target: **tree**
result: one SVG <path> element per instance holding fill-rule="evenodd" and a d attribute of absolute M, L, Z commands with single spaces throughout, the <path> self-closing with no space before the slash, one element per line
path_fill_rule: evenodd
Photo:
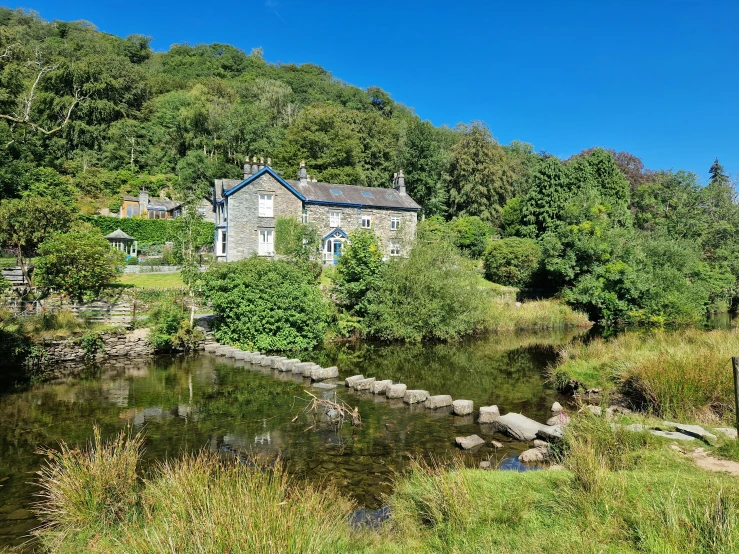
<path fill-rule="evenodd" d="M 366 317 L 369 306 L 368 294 L 377 288 L 382 278 L 382 273 L 384 266 L 382 255 L 376 236 L 372 231 L 360 230 L 350 234 L 348 245 L 340 258 L 336 267 L 336 275 L 334 281 L 334 291 L 339 302 L 342 307 L 358 317 Z"/>
<path fill-rule="evenodd" d="M 493 138 L 490 132 L 483 123 L 476 122 L 469 126 L 463 126 L 461 130 L 462 138 L 450 149 L 451 157 L 446 179 L 449 189 L 449 211 L 451 216 L 478 216 L 484 221 L 495 225 L 499 222 L 500 212 L 512 193 L 512 184 L 515 177 L 511 162 L 503 149 Z"/>
<path fill-rule="evenodd" d="M 718 158 L 715 158 L 714 162 L 709 169 L 710 179 L 710 184 L 719 185 L 728 185 L 729 181 L 729 177 L 725 172 L 724 168 L 719 162 Z"/>
<path fill-rule="evenodd" d="M 275 225 L 275 252 L 280 255 L 288 257 L 297 260 L 308 261 L 315 258 L 318 251 L 320 241 L 316 230 L 314 227 L 302 224 L 295 219 L 290 217 L 277 217 Z"/>
<path fill-rule="evenodd" d="M 448 225 L 453 235 L 453 242 L 464 254 L 473 259 L 479 259 L 488 244 L 490 238 L 493 233 L 493 228 L 487 223 L 477 216 L 463 216 L 452 220 Z"/>
<path fill-rule="evenodd" d="M 38 285 L 56 290 L 77 301 L 96 298 L 103 289 L 115 281 L 126 256 L 123 253 L 111 247 L 107 240 L 96 230 L 80 230 L 56 235 L 45 240 L 39 247 L 39 257 L 36 263 L 36 277 Z"/>
<path fill-rule="evenodd" d="M 533 273 L 538 267 L 541 257 L 541 248 L 533 239 L 511 237 L 490 242 L 483 255 L 483 262 L 486 279 L 499 284 L 521 288 L 526 286 L 529 282 Z"/>
<path fill-rule="evenodd" d="M 0 200 L 0 243 L 7 248 L 15 249 L 19 266 L 23 272 L 27 282 L 33 286 L 33 281 L 27 270 L 25 261 L 38 246 L 53 234 L 67 231 L 74 219 L 71 211 L 66 205 L 48 198 L 35 196 L 22 199 Z"/>

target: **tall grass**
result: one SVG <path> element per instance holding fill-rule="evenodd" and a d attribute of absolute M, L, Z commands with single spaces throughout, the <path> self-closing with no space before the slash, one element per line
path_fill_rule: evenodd
<path fill-rule="evenodd" d="M 486 324 L 487 329 L 491 331 L 509 331 L 566 328 L 589 328 L 592 324 L 584 313 L 575 311 L 568 306 L 559 302 L 550 300 L 530 301 L 518 303 L 512 299 L 496 298 L 490 304 Z"/>
<path fill-rule="evenodd" d="M 96 428 L 93 440 L 86 449 L 72 449 L 63 443 L 58 450 L 44 450 L 49 459 L 38 475 L 43 497 L 36 510 L 45 524 L 34 533 L 45 547 L 54 552 L 101 552 L 158 553 L 249 552 L 272 553 L 295 552 L 343 552 L 350 536 L 347 517 L 353 506 L 333 489 L 320 490 L 293 481 L 279 462 L 269 468 L 261 463 L 246 464 L 233 460 L 224 461 L 214 454 L 206 452 L 159 464 L 145 480 L 137 473 L 142 441 L 140 436 L 129 437 L 122 434 L 108 442 L 102 441 Z"/>
<path fill-rule="evenodd" d="M 577 343 L 567 346 L 561 352 L 561 360 L 553 370 L 555 380 L 562 382 L 574 380 L 588 387 L 621 388 L 635 393 L 647 401 L 649 407 L 656 415 L 669 418 L 684 418 L 707 422 L 723 419 L 733 422 L 733 387 L 730 357 L 739 354 L 739 330 L 700 331 L 694 328 L 676 331 L 655 331 L 648 333 L 626 332 L 611 340 L 597 339 L 587 344 Z"/>

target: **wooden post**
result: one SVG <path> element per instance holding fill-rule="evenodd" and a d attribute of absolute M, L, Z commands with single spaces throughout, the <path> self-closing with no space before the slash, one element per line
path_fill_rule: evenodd
<path fill-rule="evenodd" d="M 733 375 L 734 380 L 735 400 L 735 410 L 736 426 L 739 433 L 739 356 L 734 356 L 736 357 L 732 357 Z"/>

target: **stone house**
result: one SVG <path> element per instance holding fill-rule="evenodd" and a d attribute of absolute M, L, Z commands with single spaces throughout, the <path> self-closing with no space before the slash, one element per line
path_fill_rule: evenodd
<path fill-rule="evenodd" d="M 142 189 L 138 196 L 124 196 L 121 205 L 119 217 L 123 218 L 140 217 L 148 217 L 148 219 L 172 219 L 180 216 L 182 212 L 182 207 L 181 203 L 170 199 L 163 195 L 159 198 L 151 198 L 146 190 Z"/>
<path fill-rule="evenodd" d="M 405 255 L 416 232 L 417 216 L 421 208 L 407 193 L 402 170 L 394 179 L 393 188 L 379 188 L 317 182 L 308 178 L 305 164 L 301 162 L 297 180 L 285 180 L 271 168 L 269 162 L 257 164 L 255 157 L 253 165 L 244 165 L 244 180 L 216 180 L 213 202 L 216 222 L 215 253 L 219 261 L 236 261 L 255 255 L 273 257 L 275 253 L 276 218 L 289 217 L 315 228 L 320 238 L 321 260 L 326 264 L 337 263 L 350 232 L 359 229 L 373 230 L 386 258 Z"/>

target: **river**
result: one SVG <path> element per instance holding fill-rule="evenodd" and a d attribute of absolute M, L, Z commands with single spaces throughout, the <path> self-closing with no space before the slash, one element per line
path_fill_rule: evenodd
<path fill-rule="evenodd" d="M 32 482 L 42 461 L 38 446 L 54 446 L 60 439 L 79 446 L 91 438 L 93 425 L 98 424 L 106 438 L 127 427 L 145 434 L 144 465 L 204 448 L 230 456 L 282 457 L 296 478 L 331 481 L 364 508 L 378 508 L 392 489 L 392 480 L 414 456 L 444 460 L 460 455 L 454 438 L 475 433 L 491 440 L 470 417 L 459 417 L 344 389 L 316 394 L 336 395 L 359 410 L 364 424 L 356 429 L 346 423 L 339 431 L 323 426 L 310 430 L 311 418 L 306 414 L 291 422 L 307 405 L 305 390 L 314 390 L 299 378 L 255 368 L 238 361 L 202 354 L 191 357 L 166 357 L 110 361 L 86 369 L 82 374 L 31 385 L 13 385 L 13 368 L 0 366 L 3 379 L 0 383 L 0 548 L 25 542 L 29 531 L 39 524 L 31 510 L 37 488 Z M 557 348 L 575 338 L 575 331 L 538 334 L 498 334 L 452 344 L 418 345 L 347 344 L 304 353 L 296 357 L 326 366 L 338 365 L 342 378 L 357 374 L 402 382 L 413 388 L 473 401 L 476 407 L 497 404 L 502 412 L 517 411 L 544 422 L 550 416 L 549 408 L 554 400 L 564 400 L 546 382 L 546 365 L 555 359 Z M 528 445 L 495 436 L 505 447 L 496 451 L 489 443 L 473 454 L 463 454 L 472 464 L 487 458 L 506 469 L 522 469 L 515 457 Z"/>

